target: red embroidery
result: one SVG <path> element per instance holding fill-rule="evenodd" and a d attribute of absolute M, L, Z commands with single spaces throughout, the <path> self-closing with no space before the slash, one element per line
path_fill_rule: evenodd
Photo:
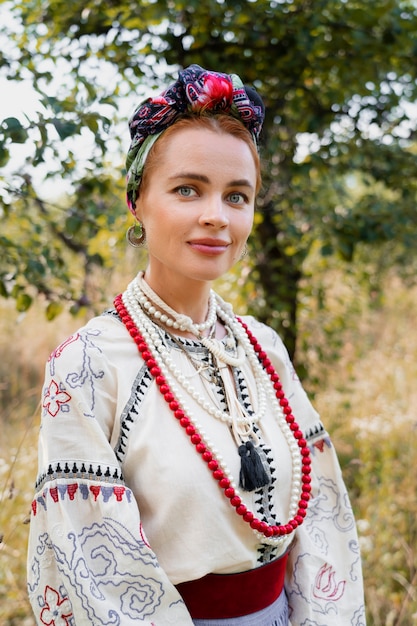
<path fill-rule="evenodd" d="M 317 441 L 312 444 L 312 448 L 318 449 L 320 453 L 323 453 L 325 445 L 329 448 L 331 448 L 331 441 L 329 437 L 328 436 L 324 436 L 323 438 Z M 314 450 L 312 450 L 313 455 L 314 454 Z"/>
<path fill-rule="evenodd" d="M 90 490 L 93 494 L 94 496 L 94 500 L 97 501 L 97 499 L 100 493 L 101 488 L 99 487 L 101 486 L 92 485 L 91 487 L 90 485 Z"/>
<path fill-rule="evenodd" d="M 342 580 L 336 583 L 336 573 L 330 564 L 324 564 L 316 576 L 313 594 L 316 598 L 331 601 L 338 601 L 343 596 L 346 584 L 346 581 Z"/>
<path fill-rule="evenodd" d="M 85 498 L 86 494 L 85 490 L 89 489 L 94 498 L 94 501 L 97 501 L 102 489 L 100 485 L 92 485 L 88 487 L 82 483 L 71 483 L 61 488 L 61 496 L 63 497 L 62 489 L 63 489 L 68 493 L 69 501 L 74 501 L 77 491 L 81 490 L 83 498 Z M 124 494 L 126 493 L 126 486 L 114 485 L 112 490 L 117 502 L 122 502 Z M 59 500 L 60 491 L 56 485 L 55 487 L 49 487 L 48 491 L 52 499 L 56 504 Z M 36 500 L 33 500 L 31 504 L 33 515 L 36 516 L 38 509 L 38 504 Z M 43 498 L 45 499 L 47 492 L 43 491 Z M 106 498 L 105 502 L 107 502 Z"/>
<path fill-rule="evenodd" d="M 73 614 L 70 601 L 67 596 L 62 598 L 58 592 L 49 586 L 46 586 L 44 596 L 45 605 L 40 614 L 40 621 L 46 626 L 70 626 L 69 618 L 73 617 Z"/>
<path fill-rule="evenodd" d="M 146 536 L 141 522 L 140 521 L 140 526 L 139 526 L 141 538 L 142 540 L 148 548 L 151 548 Z"/>
<path fill-rule="evenodd" d="M 74 498 L 76 492 L 78 488 L 78 486 L 75 482 L 74 484 L 70 484 L 67 486 L 67 490 L 69 497 L 69 498 L 71 501 L 75 499 Z"/>
<path fill-rule="evenodd" d="M 48 412 L 52 417 L 55 417 L 59 411 L 61 406 L 62 405 L 70 401 L 71 397 L 66 391 L 60 390 L 58 384 L 53 380 L 52 380 L 46 393 L 44 401 L 43 406 Z"/>
<path fill-rule="evenodd" d="M 78 339 L 80 335 L 78 333 L 76 334 L 71 336 L 57 347 L 51 354 L 49 357 L 48 362 L 49 362 L 54 358 L 59 358 L 66 347 L 70 344 Z"/>
<path fill-rule="evenodd" d="M 122 498 L 125 491 L 125 487 L 121 486 L 115 486 L 113 489 L 113 491 L 115 495 L 118 502 L 122 501 Z"/>

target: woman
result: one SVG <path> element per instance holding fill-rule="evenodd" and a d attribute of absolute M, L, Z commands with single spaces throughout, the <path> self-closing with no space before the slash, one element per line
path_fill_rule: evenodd
<path fill-rule="evenodd" d="M 28 588 L 37 624 L 121 624 L 238 625 L 364 624 L 362 580 L 354 520 L 331 441 L 301 387 L 280 339 L 272 330 L 248 317 L 241 319 L 211 289 L 211 282 L 226 273 L 242 254 L 252 226 L 256 193 L 260 185 L 260 165 L 256 145 L 263 120 L 263 106 L 255 91 L 244 87 L 238 77 L 207 71 L 195 65 L 180 72 L 178 80 L 161 95 L 140 105 L 130 121 L 132 142 L 127 161 L 129 206 L 140 226 L 129 229 L 130 242 L 140 246 L 146 238 L 148 265 L 115 301 L 114 309 L 92 320 L 53 352 L 46 368 L 38 479 L 31 524 Z"/>

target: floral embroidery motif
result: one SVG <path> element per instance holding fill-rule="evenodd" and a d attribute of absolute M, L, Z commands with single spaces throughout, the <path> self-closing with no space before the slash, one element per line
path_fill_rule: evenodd
<path fill-rule="evenodd" d="M 346 586 L 346 581 L 342 580 L 338 582 L 336 580 L 336 574 L 331 565 L 325 563 L 321 568 L 316 576 L 314 586 L 313 593 L 314 597 L 319 599 L 336 602 L 342 597 Z"/>
<path fill-rule="evenodd" d="M 71 396 L 67 392 L 60 388 L 56 382 L 52 380 L 49 387 L 46 391 L 44 401 L 42 405 L 52 417 L 55 417 L 61 409 L 61 405 L 63 405 L 67 403 L 71 400 Z"/>
<path fill-rule="evenodd" d="M 46 586 L 44 596 L 45 605 L 41 612 L 40 617 L 41 622 L 46 626 L 69 626 L 69 620 L 73 615 L 70 600 L 66 597 L 61 597 L 59 592 L 49 586 Z"/>

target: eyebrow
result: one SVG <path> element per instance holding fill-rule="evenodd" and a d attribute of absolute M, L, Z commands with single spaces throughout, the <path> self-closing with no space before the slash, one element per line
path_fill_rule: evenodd
<path fill-rule="evenodd" d="M 205 175 L 191 172 L 180 172 L 168 178 L 172 180 L 182 179 L 181 178 L 194 180 L 206 183 L 210 182 L 209 178 Z M 236 179 L 238 180 L 233 180 L 228 183 L 228 185 L 233 186 L 241 186 L 248 187 L 252 189 L 253 187 L 249 180 L 245 179 Z"/>

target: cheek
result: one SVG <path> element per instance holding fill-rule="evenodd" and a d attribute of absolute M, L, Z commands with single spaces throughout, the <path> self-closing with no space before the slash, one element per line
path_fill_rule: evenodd
<path fill-rule="evenodd" d="M 239 224 L 239 237 L 246 240 L 249 236 L 252 230 L 253 224 L 253 217 L 254 219 L 253 213 L 251 214 L 245 215 L 241 220 Z"/>
<path fill-rule="evenodd" d="M 178 239 L 182 237 L 182 228 L 181 224 L 170 211 L 163 211 L 158 209 L 152 213 L 148 212 L 143 214 L 143 221 L 148 237 L 148 244 L 152 241 L 152 245 L 157 247 L 160 249 L 166 248 L 168 250 L 176 243 Z"/>

